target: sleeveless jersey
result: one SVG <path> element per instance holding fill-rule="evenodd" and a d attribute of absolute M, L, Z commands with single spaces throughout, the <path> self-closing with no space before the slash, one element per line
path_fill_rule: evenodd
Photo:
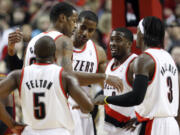
<path fill-rule="evenodd" d="M 113 69 L 112 68 L 112 67 L 114 63 L 114 59 L 111 60 L 108 64 L 106 68 L 105 74 L 111 75 L 119 77 L 123 82 L 123 92 L 118 92 L 116 88 L 105 83 L 104 86 L 104 95 L 106 96 L 110 96 L 121 95 L 131 91 L 132 90 L 132 86 L 130 84 L 127 79 L 127 73 L 130 63 L 138 56 L 135 54 L 131 54 L 122 64 L 117 67 Z M 131 119 L 129 118 L 134 116 L 134 107 L 122 107 L 110 104 L 106 105 L 105 106 L 105 111 L 106 115 L 107 115 L 119 121 L 120 122 L 125 122 Z"/>
<path fill-rule="evenodd" d="M 92 73 L 96 73 L 98 70 L 98 61 L 99 63 L 98 59 L 96 47 L 93 41 L 92 40 L 88 40 L 86 44 L 82 50 L 75 48 L 73 50 L 73 71 L 82 72 Z M 91 89 L 92 85 L 88 87 L 87 86 L 83 87 L 89 95 L 91 95 L 89 90 Z"/>
<path fill-rule="evenodd" d="M 72 116 L 69 109 L 67 98 L 67 96 L 62 86 L 62 79 L 61 75 L 62 75 L 63 68 L 54 64 L 44 64 L 46 65 L 38 64 L 33 64 L 30 66 L 26 66 L 23 70 L 23 72 L 21 78 L 20 93 L 22 109 L 23 116 L 25 124 L 32 127 L 32 129 L 43 129 L 62 128 L 69 129 L 67 130 L 72 131 L 74 127 L 74 122 L 73 124 Z"/>
<path fill-rule="evenodd" d="M 63 34 L 57 31 L 51 31 L 49 32 L 45 32 L 41 33 L 36 36 L 32 38 L 27 47 L 26 53 L 24 61 L 24 66 L 27 66 L 33 64 L 31 63 L 35 63 L 35 56 L 36 58 L 34 51 L 34 47 L 37 40 L 44 36 L 49 36 L 53 39 L 55 40 L 62 36 Z"/>
<path fill-rule="evenodd" d="M 75 48 L 73 50 L 73 70 L 79 72 L 96 73 L 98 69 L 98 59 L 96 47 L 92 40 L 88 40 L 86 44 L 82 50 Z"/>
<path fill-rule="evenodd" d="M 145 51 L 145 53 L 151 56 L 154 61 L 155 65 L 155 72 L 152 81 L 150 82 L 149 83 L 145 97 L 142 103 L 139 105 L 135 107 L 137 117 L 140 118 L 140 117 L 152 119 L 155 117 L 170 117 L 177 116 L 178 107 L 179 103 L 179 96 L 178 75 L 178 71 L 174 61 L 170 55 L 169 53 L 162 49 L 160 49 L 150 48 Z"/>

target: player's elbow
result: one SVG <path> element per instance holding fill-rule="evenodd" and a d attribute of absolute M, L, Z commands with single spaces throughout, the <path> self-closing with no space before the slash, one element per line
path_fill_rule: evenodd
<path fill-rule="evenodd" d="M 92 111 L 93 111 L 94 107 L 93 103 L 91 102 L 89 102 L 85 104 L 81 109 L 82 112 L 84 113 L 88 113 Z"/>
<path fill-rule="evenodd" d="M 87 111 L 89 111 L 89 112 L 93 111 L 94 106 L 92 102 L 88 104 Z"/>

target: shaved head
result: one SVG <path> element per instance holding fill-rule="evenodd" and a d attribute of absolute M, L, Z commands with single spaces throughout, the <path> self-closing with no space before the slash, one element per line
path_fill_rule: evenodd
<path fill-rule="evenodd" d="M 43 36 L 43 37 L 36 41 L 35 46 L 35 50 L 36 58 L 38 59 L 42 59 L 53 58 L 55 56 L 55 52 L 56 48 L 54 40 L 50 37 L 48 36 Z"/>

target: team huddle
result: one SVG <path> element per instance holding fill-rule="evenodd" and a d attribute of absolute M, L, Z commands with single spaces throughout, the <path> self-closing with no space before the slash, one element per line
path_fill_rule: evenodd
<path fill-rule="evenodd" d="M 14 134 L 20 135 L 96 135 L 94 120 L 91 113 L 96 105 L 104 105 L 105 112 L 103 130 L 108 135 L 180 135 L 179 131 L 179 127 L 174 117 L 178 116 L 179 96 L 178 73 L 176 65 L 170 54 L 163 49 L 165 31 L 165 27 L 160 19 L 151 16 L 143 18 L 139 23 L 137 30 L 137 35 L 136 46 L 141 49 L 142 53 L 138 56 L 130 51 L 133 41 L 133 35 L 131 31 L 123 27 L 113 29 L 110 36 L 110 47 L 112 58 L 108 63 L 106 54 L 103 48 L 95 44 L 91 39 L 95 31 L 98 24 L 98 17 L 91 11 L 83 11 L 78 15 L 77 10 L 71 5 L 64 2 L 60 2 L 51 8 L 50 17 L 52 25 L 47 32 L 41 33 L 30 40 L 25 55 L 23 69 L 13 71 L 4 79 L 0 83 L 0 118 Z M 18 89 L 21 103 L 23 123 L 18 123 L 8 114 L 2 101 L 15 89 Z M 13 46 L 22 39 L 21 32 L 18 30 L 10 34 L 9 42 Z M 91 94 L 93 90 L 93 85 L 99 83 L 103 88 L 103 94 L 99 95 L 94 98 Z"/>

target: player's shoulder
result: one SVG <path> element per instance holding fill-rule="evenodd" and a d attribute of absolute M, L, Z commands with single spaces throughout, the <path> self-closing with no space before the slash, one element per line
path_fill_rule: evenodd
<path fill-rule="evenodd" d="M 88 40 L 88 44 L 89 43 L 91 42 L 94 46 L 98 54 L 101 53 L 105 53 L 105 50 L 102 48 L 104 47 L 102 47 L 98 44 L 96 43 L 92 40 Z"/>
<path fill-rule="evenodd" d="M 150 71 L 154 70 L 155 64 L 153 58 L 149 55 L 145 53 L 140 54 L 136 59 L 135 59 L 133 63 L 134 71 L 136 73 L 144 73 L 142 72 L 147 73 Z"/>
<path fill-rule="evenodd" d="M 72 42 L 71 38 L 65 35 L 60 35 L 62 36 L 58 38 L 54 41 L 57 42 L 61 42 L 68 43 L 72 43 Z"/>
<path fill-rule="evenodd" d="M 11 72 L 10 72 L 7 77 L 7 78 L 11 78 L 15 80 L 20 80 L 22 73 L 23 75 L 23 70 L 15 70 Z"/>

